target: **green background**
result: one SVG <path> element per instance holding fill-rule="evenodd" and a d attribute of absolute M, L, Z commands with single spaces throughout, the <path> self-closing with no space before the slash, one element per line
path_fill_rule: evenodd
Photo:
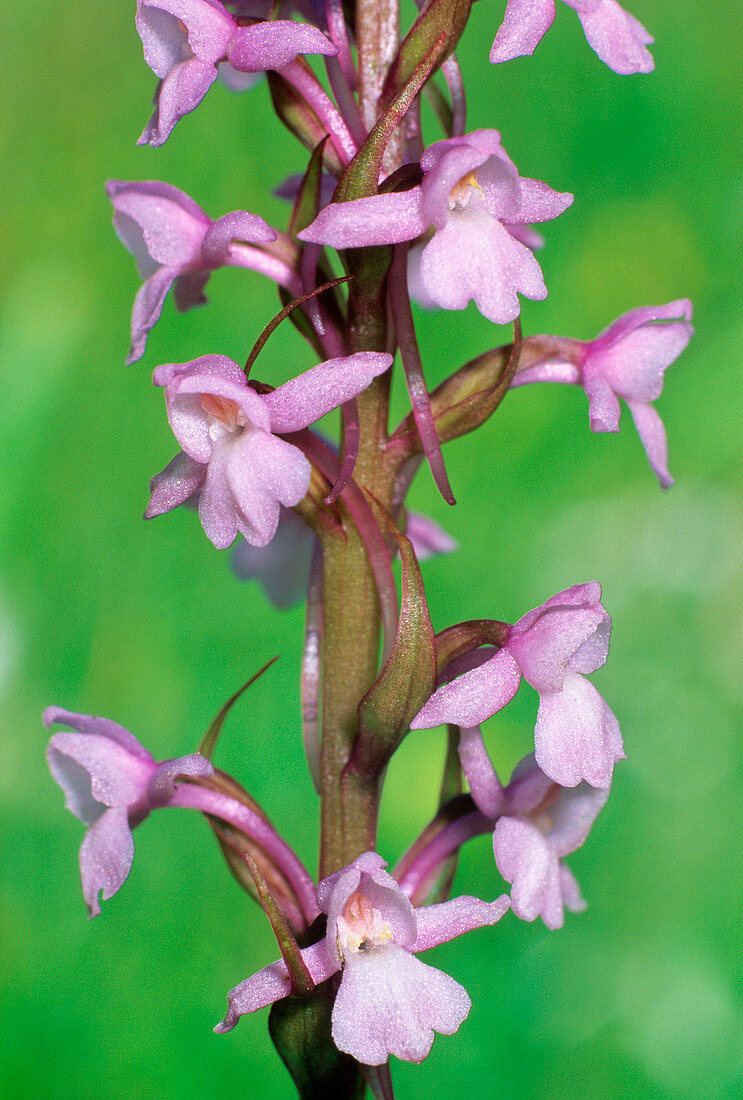
<path fill-rule="evenodd" d="M 118 719 L 160 758 L 191 752 L 224 699 L 273 653 L 282 659 L 233 712 L 217 756 L 259 799 L 311 867 L 316 862 L 317 802 L 302 764 L 296 704 L 303 610 L 276 613 L 256 587 L 238 583 L 188 510 L 143 525 L 148 480 L 175 452 L 160 393 L 149 384 L 154 365 L 219 352 L 241 360 L 277 306 L 274 289 L 254 274 L 228 269 L 211 277 L 209 308 L 180 317 L 168 302 L 142 362 L 124 367 L 135 267 L 111 231 L 104 179 L 163 179 L 186 190 L 213 216 L 245 207 L 283 226 L 287 209 L 268 192 L 304 161 L 302 149 L 271 124 L 265 82 L 239 98 L 217 85 L 160 150 L 136 148 L 154 85 L 133 25 L 134 2 L 27 1 L 4 7 L 2 147 L 2 425 L 0 679 L 3 712 L 0 1055 L 0 1093 L 14 1097 L 291 1097 L 289 1081 L 266 1037 L 266 1013 L 244 1019 L 231 1036 L 213 1036 L 229 988 L 277 955 L 266 922 L 229 877 L 204 822 L 184 811 L 156 813 L 136 833 L 137 857 L 128 883 L 93 923 L 86 920 L 76 864 L 82 832 L 46 771 L 40 712 L 49 702 Z M 743 1007 L 740 996 L 741 828 L 741 650 L 740 345 L 741 148 L 740 19 L 738 0 L 626 1 L 657 38 L 654 75 L 619 78 L 598 61 L 566 6 L 534 57 L 493 68 L 486 58 L 504 4 L 477 4 L 460 53 L 470 95 L 469 127 L 496 126 L 521 172 L 576 194 L 574 207 L 548 227 L 541 261 L 551 296 L 523 307 L 524 330 L 591 338 L 624 310 L 685 296 L 694 299 L 697 336 L 668 376 L 659 407 L 668 430 L 674 489 L 660 492 L 626 411 L 619 435 L 591 435 L 583 392 L 554 386 L 515 391 L 488 426 L 446 450 L 458 507 L 448 510 L 422 470 L 410 499 L 458 538 L 460 551 L 423 567 L 435 627 L 480 615 L 512 620 L 568 584 L 599 579 L 615 623 L 610 660 L 594 680 L 621 720 L 628 755 L 587 845 L 570 860 L 590 907 L 558 933 L 508 917 L 428 956 L 468 987 L 474 1007 L 457 1038 L 439 1038 L 423 1066 L 394 1065 L 399 1095 L 522 1098 L 739 1096 L 743 1087 Z M 441 730 L 411 734 L 390 769 L 379 849 L 393 861 L 433 812 L 443 747 Z M 432 384 L 481 350 L 509 338 L 471 309 L 419 317 L 425 369 Z M 503 774 L 530 748 L 537 696 L 526 687 L 485 732 Z M 313 364 L 309 351 L 286 325 L 262 352 L 257 375 L 274 384 Z M 502 887 L 483 837 L 462 859 L 457 890 L 492 898 Z"/>

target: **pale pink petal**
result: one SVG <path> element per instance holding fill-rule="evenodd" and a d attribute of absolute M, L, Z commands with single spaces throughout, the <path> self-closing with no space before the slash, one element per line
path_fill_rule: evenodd
<path fill-rule="evenodd" d="M 527 632 L 544 616 L 548 609 L 557 608 L 584 609 L 588 606 L 594 609 L 600 604 L 601 594 L 601 585 L 597 582 L 590 582 L 572 586 L 552 596 L 541 605 L 528 612 L 511 627 L 510 638 L 519 636 Z"/>
<path fill-rule="evenodd" d="M 421 1062 L 430 1051 L 435 1031 L 452 1035 L 467 1016 L 471 1002 L 465 990 L 451 977 L 427 965 L 396 944 L 390 943 L 381 951 L 347 957 L 332 1014 L 332 1035 L 336 1046 L 364 1064 L 379 1065 L 387 1061 L 391 1054 L 408 1061 Z"/>
<path fill-rule="evenodd" d="M 561 790 L 559 799 L 547 811 L 550 820 L 549 841 L 556 853 L 561 858 L 577 850 L 585 841 L 598 814 L 605 804 L 609 795 L 609 788 L 595 788 L 586 783 L 582 783 L 574 788 Z"/>
<path fill-rule="evenodd" d="M 152 276 L 143 283 L 136 295 L 133 307 L 131 326 L 131 346 L 126 362 L 130 364 L 140 359 L 144 353 L 148 333 L 160 317 L 165 298 L 178 273 L 178 268 L 159 267 Z"/>
<path fill-rule="evenodd" d="M 205 464 L 197 462 L 181 450 L 161 472 L 153 477 L 150 482 L 151 497 L 143 517 L 149 519 L 170 511 L 182 504 L 200 490 L 206 477 L 207 468 Z"/>
<path fill-rule="evenodd" d="M 601 374 L 593 370 L 586 364 L 583 374 L 583 383 L 585 392 L 589 402 L 589 414 L 591 430 L 595 432 L 619 432 L 620 407 L 617 397 L 609 384 Z"/>
<path fill-rule="evenodd" d="M 420 163 L 426 171 L 422 186 L 424 217 L 427 225 L 432 223 L 439 231 L 445 227 L 450 212 L 452 199 L 451 192 L 460 181 L 475 169 L 482 169 L 478 173 L 478 183 L 481 183 L 480 176 L 485 173 L 484 162 L 491 166 L 501 189 L 513 191 L 513 201 L 517 201 L 518 189 L 516 183 L 517 172 L 511 165 L 495 156 L 488 159 L 490 155 L 469 141 L 469 135 L 437 143 L 439 149 L 445 149 L 442 155 L 434 157 L 436 145 L 427 150 Z M 433 166 L 426 168 L 426 159 Z M 500 145 L 497 140 L 494 145 L 500 150 Z M 497 131 L 491 131 L 498 137 Z"/>
<path fill-rule="evenodd" d="M 65 752 L 58 752 L 52 742 L 47 748 L 46 757 L 51 774 L 65 794 L 65 807 L 88 827 L 100 818 L 107 808 L 105 804 L 99 801 L 93 796 L 90 772 Z"/>
<path fill-rule="evenodd" d="M 205 534 L 218 549 L 224 549 L 230 546 L 238 534 L 238 522 L 237 507 L 226 475 L 227 451 L 228 445 L 224 445 L 215 450 L 209 463 L 203 488 L 199 500 L 199 515 Z"/>
<path fill-rule="evenodd" d="M 318 887 L 318 906 L 328 914 L 326 941 L 327 952 L 334 958 L 339 957 L 339 948 L 336 931 L 339 919 L 351 895 L 358 891 L 381 913 L 384 920 L 389 926 L 396 943 L 405 948 L 412 948 L 417 932 L 416 912 L 408 898 L 404 895 L 395 879 L 384 870 L 386 863 L 377 853 L 365 852 L 349 866 L 323 880 Z"/>
<path fill-rule="evenodd" d="M 289 64 L 298 54 L 312 54 L 334 56 L 339 50 L 318 28 L 288 20 L 273 20 L 239 28 L 230 41 L 227 56 L 229 63 L 238 71 L 253 73 L 269 70 L 279 70 Z"/>
<path fill-rule="evenodd" d="M 509 219 L 515 223 L 543 222 L 554 219 L 564 212 L 574 202 L 574 196 L 570 193 L 561 193 L 555 191 L 542 181 L 523 177 L 519 177 L 520 204 L 517 216 Z"/>
<path fill-rule="evenodd" d="M 660 416 L 652 406 L 628 400 L 627 404 L 632 415 L 635 426 L 648 458 L 651 467 L 658 478 L 662 487 L 668 488 L 675 483 L 668 469 L 668 448 L 666 432 Z"/>
<path fill-rule="evenodd" d="M 434 143 L 426 148 L 420 159 L 420 165 L 425 173 L 429 173 L 443 160 L 447 158 L 451 149 L 459 148 L 463 144 L 477 150 L 481 156 L 481 164 L 490 156 L 496 155 L 508 161 L 508 157 L 502 147 L 500 133 L 492 129 L 480 129 L 458 137 L 448 138 Z"/>
<path fill-rule="evenodd" d="M 561 692 L 541 694 L 535 733 L 535 749 L 537 762 L 544 772 L 562 786 L 575 787 L 583 778 L 594 787 L 606 788 L 610 785 L 614 762 L 623 756 L 616 721 L 598 692 L 588 680 L 576 673 L 568 672 Z"/>
<path fill-rule="evenodd" d="M 426 291 L 435 302 L 445 309 L 463 309 L 470 299 L 474 299 L 481 313 L 495 323 L 504 324 L 518 316 L 520 308 L 517 292 L 533 299 L 541 300 L 548 295 L 539 266 L 531 251 L 514 239 L 503 226 L 483 209 L 467 209 L 450 215 L 445 227 L 426 245 L 421 258 L 421 278 Z"/>
<path fill-rule="evenodd" d="M 208 777 L 214 774 L 214 768 L 210 761 L 197 752 L 189 755 L 168 760 L 158 765 L 148 785 L 147 796 L 148 801 L 153 807 L 164 805 L 173 797 L 176 787 L 176 779 L 181 776 L 202 777 Z"/>
<path fill-rule="evenodd" d="M 559 607 L 582 607 L 586 605 L 598 605 L 601 598 L 601 585 L 597 582 L 584 582 L 572 586 L 557 593 L 544 602 L 541 608 L 535 610 L 541 614 L 545 609 Z M 514 629 L 515 630 L 528 619 L 528 615 L 522 618 Z"/>
<path fill-rule="evenodd" d="M 151 757 L 135 755 L 119 743 L 101 735 L 77 733 L 58 733 L 51 738 L 48 753 L 50 769 L 54 777 L 64 789 L 64 771 L 59 767 L 60 757 L 64 756 L 74 761 L 90 775 L 92 796 L 99 802 L 107 806 L 125 806 L 135 804 L 143 798 L 155 767 Z M 68 807 L 75 813 L 74 807 L 71 803 Z"/>
<path fill-rule="evenodd" d="M 186 34 L 189 46 L 194 55 L 213 63 L 220 59 L 225 53 L 229 39 L 236 27 L 235 21 L 218 0 L 138 0 L 137 27 L 143 42 L 147 62 L 152 66 L 147 51 L 156 48 L 154 39 L 159 35 L 168 37 L 172 44 L 170 48 L 172 54 L 176 40 L 176 27 L 181 35 Z M 169 15 L 171 26 L 167 25 Z"/>
<path fill-rule="evenodd" d="M 594 638 L 597 631 L 608 618 L 602 607 L 552 607 L 546 609 L 527 631 L 517 633 L 514 629 L 509 637 L 508 648 L 516 660 L 526 680 L 539 692 L 555 692 L 560 690 L 574 654 L 590 639 Z M 608 646 L 608 635 L 603 630 L 599 636 L 602 640 L 602 645 L 595 644 L 595 654 L 597 658 L 603 653 L 604 659 L 592 668 L 588 667 L 589 650 L 584 652 L 585 660 L 578 658 L 581 668 L 575 671 L 592 671 L 604 663 Z"/>
<path fill-rule="evenodd" d="M 225 1033 L 233 1029 L 242 1015 L 253 1012 L 287 996 L 291 990 L 291 983 L 285 963 L 281 959 L 264 968 L 241 983 L 228 994 L 228 1011 L 223 1021 L 213 1029 L 218 1033 Z M 324 940 L 301 951 L 301 955 L 313 980 L 318 984 L 326 979 L 339 969 L 339 964 L 328 957 Z"/>
<path fill-rule="evenodd" d="M 112 180 L 105 187 L 114 208 L 114 225 L 123 243 L 137 258 L 141 258 L 144 245 L 149 256 L 160 265 L 180 266 L 198 261 L 203 238 L 210 224 L 208 216 L 187 194 L 175 187 L 158 181 L 129 182 Z M 137 230 L 142 239 L 142 244 L 137 239 Z"/>
<path fill-rule="evenodd" d="M 118 743 L 131 753 L 144 759 L 152 762 L 153 758 L 146 748 L 142 745 L 132 733 L 117 723 L 107 718 L 72 712 L 59 707 L 51 706 L 46 708 L 43 714 L 43 722 L 47 728 L 54 724 L 62 724 L 70 726 L 81 734 L 96 734 Z"/>
<path fill-rule="evenodd" d="M 230 246 L 232 241 L 242 241 L 250 243 L 272 242 L 277 239 L 277 232 L 260 217 L 245 211 L 237 211 L 224 215 L 211 225 L 204 236 L 201 252 L 204 263 L 215 267 L 231 263 Z"/>
<path fill-rule="evenodd" d="M 526 818 L 502 817 L 496 824 L 494 835 L 494 852 L 497 865 L 504 878 L 512 884 L 511 905 L 514 912 L 520 919 L 532 921 L 541 915 L 546 925 L 554 929 L 563 925 L 563 912 L 559 881 L 558 860 L 548 841 L 534 824 Z"/>
<path fill-rule="evenodd" d="M 626 335 L 641 327 L 657 321 L 680 321 L 691 322 L 693 310 L 691 301 L 687 299 L 681 299 L 659 306 L 640 307 L 624 314 L 607 327 L 592 343 L 603 346 L 608 346 L 616 343 Z M 690 324 L 688 333 L 693 333 Z"/>
<path fill-rule="evenodd" d="M 495 63 L 504 62 L 519 56 L 531 55 L 554 20 L 555 14 L 554 0 L 509 0 L 503 22 L 497 33 L 490 55 L 490 62 Z"/>
<path fill-rule="evenodd" d="M 585 12 L 577 11 L 588 43 L 601 59 L 614 71 L 620 74 L 648 73 L 654 69 L 654 59 L 645 47 L 654 41 L 643 26 L 614 0 L 603 0 L 594 10 Z"/>
<path fill-rule="evenodd" d="M 164 79 L 159 90 L 156 110 L 138 141 L 139 145 L 149 144 L 154 147 L 159 147 L 166 141 L 179 119 L 196 108 L 217 76 L 217 68 L 209 62 L 195 57 L 175 66 Z"/>
<path fill-rule="evenodd" d="M 449 722 L 468 728 L 478 725 L 507 704 L 514 696 L 518 688 L 521 674 L 516 662 L 507 649 L 501 649 L 485 663 L 467 672 L 455 680 L 438 688 L 411 723 L 412 730 L 430 728 Z"/>
<path fill-rule="evenodd" d="M 509 895 L 503 895 L 489 903 L 475 897 L 462 895 L 443 903 L 422 907 L 416 910 L 418 929 L 417 937 L 412 947 L 415 954 L 432 948 L 472 930 L 497 923 L 510 907 Z"/>
<path fill-rule="evenodd" d="M 183 451 L 196 463 L 200 465 L 208 463 L 214 451 L 215 441 L 210 433 L 210 418 L 203 406 L 200 393 L 179 394 L 168 387 L 166 395 L 168 418 L 172 430 Z"/>
<path fill-rule="evenodd" d="M 127 807 L 115 807 L 106 810 L 98 820 L 88 828 L 80 849 L 80 864 L 83 892 L 91 918 L 100 913 L 99 895 L 102 890 L 104 900 L 109 900 L 118 891 L 130 872 L 134 854 L 134 844 L 128 821 Z"/>
<path fill-rule="evenodd" d="M 337 249 L 396 243 L 413 239 L 421 234 L 428 225 L 423 216 L 421 190 L 419 186 L 405 192 L 377 195 L 345 202 L 337 202 L 325 207 L 307 229 L 298 234 L 299 240 L 331 246 Z"/>
<path fill-rule="evenodd" d="M 563 904 L 570 912 L 582 912 L 587 908 L 587 904 L 583 898 L 578 883 L 570 870 L 564 863 L 560 862 L 559 867 L 559 883 Z"/>
<path fill-rule="evenodd" d="M 533 752 L 521 760 L 514 769 L 505 792 L 507 807 L 505 812 L 509 815 L 529 814 L 544 802 L 546 797 L 556 786 L 552 780 L 541 771 L 537 764 Z"/>
<path fill-rule="evenodd" d="M 373 379 L 390 367 L 393 360 L 390 354 L 376 352 L 360 352 L 347 356 L 328 360 L 292 379 L 265 396 L 263 400 L 270 413 L 271 430 L 280 433 L 291 433 L 305 427 L 366 389 Z"/>
<path fill-rule="evenodd" d="M 143 46 L 144 57 L 147 64 L 159 78 L 163 79 L 173 67 L 184 59 L 184 53 L 189 54 L 188 33 L 182 21 L 157 4 L 150 4 L 143 0 L 138 0 L 135 21 Z"/>
<path fill-rule="evenodd" d="M 251 545 L 265 546 L 275 534 L 279 518 L 279 503 L 289 506 L 298 504 L 309 488 L 311 469 L 309 462 L 299 449 L 269 433 L 257 430 L 247 430 L 232 444 L 224 444 L 221 449 L 226 453 L 226 479 L 235 503 L 238 528 Z"/>
<path fill-rule="evenodd" d="M 658 398 L 662 390 L 664 372 L 686 347 L 691 337 L 691 327 L 685 322 L 673 322 L 639 328 L 607 347 L 600 344 L 600 338 L 589 346 L 587 361 L 591 371 L 599 372 L 618 396 L 626 400 L 647 403 Z"/>

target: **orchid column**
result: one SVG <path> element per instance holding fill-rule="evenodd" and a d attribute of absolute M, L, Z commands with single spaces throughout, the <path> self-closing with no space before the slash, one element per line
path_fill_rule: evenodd
<path fill-rule="evenodd" d="M 549 223 L 571 206 L 573 194 L 520 174 L 496 129 L 466 130 L 466 95 L 454 49 L 467 25 L 471 0 L 429 0 L 401 33 L 397 0 L 359 0 L 352 16 L 339 0 L 276 6 L 256 0 L 138 0 L 136 19 L 146 61 L 159 79 L 154 112 L 139 141 L 156 147 L 182 136 L 180 120 L 196 108 L 219 76 L 237 92 L 264 75 L 277 117 L 310 153 L 302 176 L 266 181 L 293 204 L 285 231 L 240 208 L 213 220 L 191 196 L 165 182 L 108 182 L 116 232 L 137 261 L 142 283 L 134 303 L 129 364 L 139 361 L 170 292 L 181 312 L 205 302 L 206 282 L 227 265 L 275 283 L 282 308 L 245 347 L 243 366 L 210 347 L 193 361 L 159 364 L 153 375 L 179 450 L 151 481 L 146 519 L 194 505 L 205 534 L 218 551 L 234 546 L 233 566 L 240 577 L 258 576 L 278 606 L 308 594 L 297 728 L 321 802 L 317 882 L 241 783 L 211 762 L 225 719 L 245 689 L 270 669 L 270 660 L 225 702 L 199 743 L 160 765 L 129 731 L 111 721 L 52 707 L 44 720 L 72 728 L 51 738 L 48 763 L 72 810 L 88 828 L 80 854 L 84 898 L 93 917 L 126 881 L 134 855 L 133 831 L 156 809 L 194 809 L 206 818 L 234 877 L 259 904 L 273 928 L 281 958 L 235 985 L 218 1032 L 232 1031 L 242 1015 L 272 1005 L 269 1031 L 303 1098 L 361 1097 L 368 1083 L 377 1097 L 393 1098 L 390 1057 L 419 1062 L 429 1053 L 435 1032 L 450 1036 L 465 1021 L 471 1002 L 457 981 L 420 961 L 418 954 L 469 931 L 497 924 L 507 911 L 555 929 L 586 904 L 564 859 L 585 842 L 625 752 L 617 718 L 588 677 L 607 662 L 611 624 L 597 581 L 580 582 L 543 600 L 514 623 L 484 617 L 434 629 L 419 564 L 427 555 L 457 548 L 441 528 L 405 507 L 410 483 L 423 464 L 448 504 L 454 505 L 442 445 L 486 424 L 513 388 L 541 381 L 582 385 L 593 431 L 618 431 L 621 397 L 627 404 L 660 485 L 671 486 L 665 431 L 655 407 L 665 371 L 689 342 L 691 305 L 685 300 L 631 310 L 593 340 L 521 333 L 520 296 L 539 302 L 549 293 L 535 254 L 545 243 L 534 224 Z M 381 788 L 389 761 L 407 734 L 445 725 L 449 736 L 439 809 L 418 838 L 400 838 L 401 859 L 391 872 L 375 849 Z M 446 380 L 429 393 L 410 298 L 431 309 L 461 311 L 472 301 L 493 325 L 508 326 L 505 340 L 464 365 L 449 362 Z M 599 58 L 622 76 L 651 71 L 650 34 L 613 0 L 568 0 Z M 506 707 L 524 682 L 540 695 L 536 728 L 527 732 L 524 757 L 504 784 L 490 758 L 479 726 Z M 509 0 L 489 58 L 496 64 L 533 52 L 555 16 L 554 0 Z M 461 846 L 482 833 L 493 836 L 493 885 L 487 899 L 450 895 Z M 271 381 L 270 334 L 287 319 L 315 351 L 316 365 L 276 387 Z M 390 385 L 398 351 L 411 409 L 397 426 L 389 424 Z M 421 96 L 429 97 L 444 136 L 427 145 L 422 132 Z M 312 425 L 337 409 L 340 438 L 330 443 Z M 491 615 L 504 594 L 488 593 L 482 615 Z"/>

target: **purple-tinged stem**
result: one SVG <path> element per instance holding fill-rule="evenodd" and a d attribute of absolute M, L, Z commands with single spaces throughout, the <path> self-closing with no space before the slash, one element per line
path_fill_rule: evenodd
<path fill-rule="evenodd" d="M 323 619 L 322 549 L 317 539 L 313 548 L 308 588 L 305 636 L 301 669 L 301 711 L 303 744 L 309 771 L 316 790 L 321 792 L 320 769 L 320 748 L 319 703 L 321 666 L 320 661 Z"/>
<path fill-rule="evenodd" d="M 295 853 L 269 824 L 258 814 L 241 803 L 220 792 L 210 790 L 193 783 L 177 785 L 174 795 L 167 805 L 171 806 L 194 809 L 222 820 L 241 831 L 263 849 L 290 885 L 300 906 L 302 917 L 308 927 L 319 914 L 316 899 L 316 889 L 313 880 Z"/>
<path fill-rule="evenodd" d="M 357 146 L 340 112 L 319 83 L 312 70 L 296 60 L 281 69 L 281 76 L 289 84 L 304 98 L 324 126 L 332 144 L 342 163 L 348 165 L 357 151 Z"/>
<path fill-rule="evenodd" d="M 414 327 L 407 286 L 407 243 L 396 246 L 389 278 L 389 297 L 397 340 L 399 345 L 414 417 L 423 449 L 436 484 L 447 503 L 454 505 L 455 501 L 447 475 L 430 403 L 430 398 L 425 380 Z"/>

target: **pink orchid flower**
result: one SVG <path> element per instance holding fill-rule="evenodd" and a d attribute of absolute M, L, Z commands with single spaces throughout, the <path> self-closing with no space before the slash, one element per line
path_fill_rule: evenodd
<path fill-rule="evenodd" d="M 365 852 L 345 868 L 323 880 L 318 887 L 318 905 L 327 916 L 327 933 L 322 940 L 301 952 L 312 979 L 318 984 L 340 970 L 341 980 L 332 1013 L 332 1036 L 337 1047 L 366 1065 L 381 1065 L 393 1054 L 404 1061 L 420 1062 L 429 1054 L 435 1032 L 452 1035 L 469 1013 L 470 999 L 461 985 L 444 973 L 421 962 L 415 955 L 476 928 L 495 924 L 510 907 L 507 894 L 490 903 L 463 895 L 444 903 L 416 909 L 385 869 L 386 862 L 374 852 Z M 248 978 L 228 994 L 229 1012 L 215 1030 L 220 1033 L 232 1030 L 241 1016 L 277 1001 L 291 993 L 289 973 L 281 960 Z"/>
<path fill-rule="evenodd" d="M 199 514 L 206 535 L 218 549 L 227 548 L 240 532 L 252 546 L 266 546 L 277 532 L 281 505 L 293 507 L 304 497 L 310 484 L 311 464 L 300 449 L 279 436 L 299 431 L 364 390 L 372 379 L 390 367 L 393 357 L 386 353 L 363 352 L 326 361 L 264 395 L 256 392 L 237 363 L 223 356 L 206 356 L 184 364 L 169 364 L 158 367 L 152 376 L 156 385 L 164 386 L 169 421 L 182 450 L 151 483 L 152 494 L 145 518 L 171 511 L 200 489 Z"/>
<path fill-rule="evenodd" d="M 482 314 L 501 325 L 512 321 L 520 311 L 517 293 L 539 301 L 548 295 L 538 263 L 529 247 L 516 237 L 516 227 L 554 219 L 572 203 L 573 195 L 555 192 L 541 181 L 520 177 L 494 130 L 479 130 L 467 135 L 438 142 L 425 151 L 420 162 L 424 174 L 421 184 L 407 191 L 387 193 L 326 206 L 311 225 L 298 236 L 303 240 L 341 249 L 412 241 L 434 229 L 415 264 L 419 298 L 446 309 L 463 309 L 472 298 Z M 524 238 L 534 244 L 533 230 Z"/>
<path fill-rule="evenodd" d="M 194 754 L 157 764 L 152 756 L 127 729 L 108 719 L 73 713 L 57 707 L 50 707 L 43 713 L 46 727 L 59 722 L 77 731 L 53 734 L 49 744 L 47 758 L 52 775 L 65 792 L 67 808 L 88 827 L 80 851 L 80 865 L 84 898 L 92 918 L 100 913 L 99 894 L 107 901 L 118 891 L 128 876 L 134 856 L 132 829 L 143 821 L 152 809 L 166 805 L 175 796 L 177 776 L 210 776 L 214 768 L 204 756 Z"/>
<path fill-rule="evenodd" d="M 610 709 L 585 675 L 599 669 L 607 659 L 611 620 L 600 602 L 601 590 L 597 583 L 577 585 L 556 595 L 511 626 L 504 646 L 482 664 L 438 688 L 412 722 L 412 729 L 429 728 L 449 722 L 468 728 L 476 726 L 506 705 L 515 695 L 522 676 L 538 691 L 540 701 L 535 733 L 536 760 L 543 772 L 561 786 L 574 787 L 583 780 L 595 787 L 606 788 L 610 785 L 614 762 L 624 756 L 618 723 Z"/>

